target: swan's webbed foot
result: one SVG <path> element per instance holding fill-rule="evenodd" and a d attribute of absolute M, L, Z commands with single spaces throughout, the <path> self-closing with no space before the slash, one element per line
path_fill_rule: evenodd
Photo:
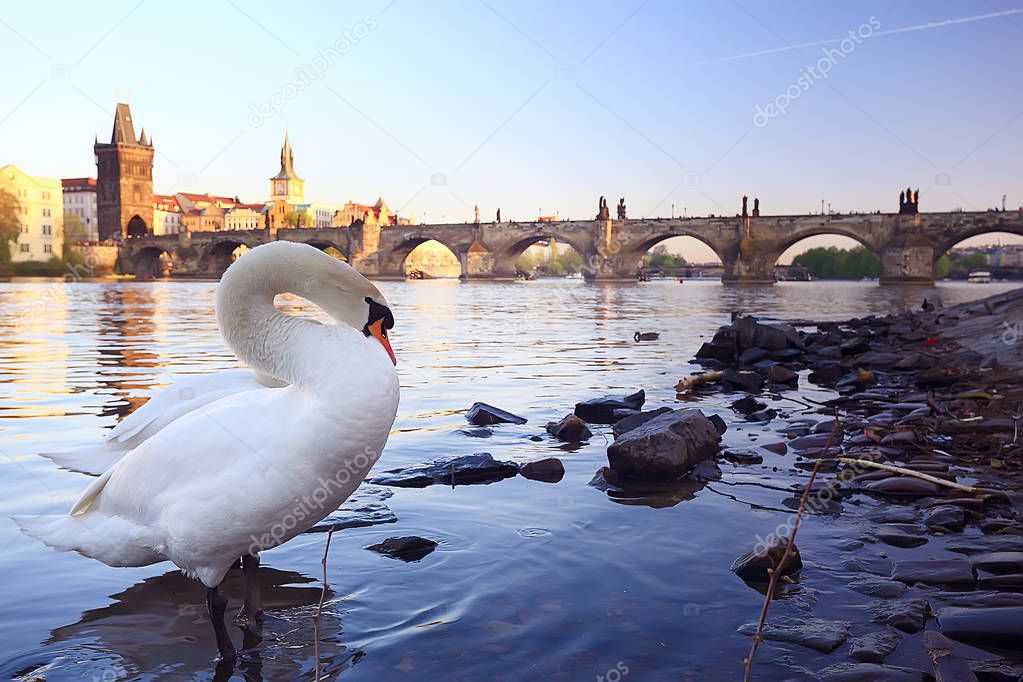
<path fill-rule="evenodd" d="M 226 663 L 236 661 L 236 653 L 225 624 L 225 614 L 228 601 L 220 592 L 218 587 L 206 588 L 206 603 L 217 644 L 219 661 Z"/>
<path fill-rule="evenodd" d="M 251 633 L 257 635 L 261 635 L 264 618 L 261 595 L 261 589 L 258 577 L 258 570 L 260 562 L 258 555 L 246 555 L 241 559 L 244 584 L 244 591 L 243 606 L 235 618 L 235 622 Z"/>

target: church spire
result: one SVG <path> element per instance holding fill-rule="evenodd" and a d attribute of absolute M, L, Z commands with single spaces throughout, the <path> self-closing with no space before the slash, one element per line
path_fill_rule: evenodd
<path fill-rule="evenodd" d="M 286 133 L 280 156 L 281 168 L 277 175 L 270 179 L 274 180 L 302 180 L 297 175 L 294 168 L 293 150 L 287 132 Z"/>

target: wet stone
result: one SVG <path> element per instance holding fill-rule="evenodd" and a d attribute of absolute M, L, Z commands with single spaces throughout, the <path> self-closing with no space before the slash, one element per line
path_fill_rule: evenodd
<path fill-rule="evenodd" d="M 745 451 L 725 451 L 721 456 L 726 460 L 738 465 L 751 465 L 763 463 L 763 457 L 755 452 Z"/>
<path fill-rule="evenodd" d="M 680 478 L 701 462 L 717 454 L 721 437 L 710 420 L 698 409 L 682 409 L 659 415 L 642 425 L 623 434 L 608 447 L 607 454 L 610 468 L 622 476 L 638 480 L 657 481 L 670 481 Z"/>
<path fill-rule="evenodd" d="M 481 402 L 476 402 L 469 409 L 466 414 L 466 419 L 471 423 L 478 426 L 483 426 L 502 423 L 525 424 L 527 420 L 504 410 Z"/>
<path fill-rule="evenodd" d="M 975 591 L 973 592 L 940 592 L 931 594 L 934 598 L 949 606 L 955 606 L 967 608 L 991 608 L 1011 606 L 1023 606 L 1023 594 L 1007 592 L 985 591 Z"/>
<path fill-rule="evenodd" d="M 877 534 L 877 538 L 884 543 L 895 547 L 904 548 L 910 548 L 922 546 L 928 542 L 928 537 L 921 532 L 908 532 L 895 528 L 886 528 L 882 527 Z"/>
<path fill-rule="evenodd" d="M 946 636 L 955 640 L 974 643 L 984 646 L 997 646 L 1009 648 L 1023 646 L 1023 607 L 1003 607 L 976 609 L 957 607 L 947 607 L 939 611 L 937 615 L 940 631 Z"/>
<path fill-rule="evenodd" d="M 597 423 L 610 424 L 615 422 L 614 411 L 620 409 L 640 410 L 645 402 L 645 392 L 641 390 L 629 395 L 609 395 L 591 399 L 577 403 L 574 411 L 575 415 L 589 423 Z"/>
<path fill-rule="evenodd" d="M 971 557 L 971 561 L 977 569 L 999 574 L 1023 573 L 1023 552 L 994 552 L 978 554 Z"/>
<path fill-rule="evenodd" d="M 991 589 L 1014 590 L 1023 590 L 1023 573 L 1016 573 L 1012 574 L 1005 574 L 981 577 L 978 581 L 978 585 L 983 588 Z"/>
<path fill-rule="evenodd" d="M 614 437 L 617 438 L 624 433 L 634 429 L 663 414 L 674 411 L 670 407 L 662 407 L 653 410 L 642 412 L 628 416 L 616 422 L 612 429 Z"/>
<path fill-rule="evenodd" d="M 779 540 L 769 547 L 759 546 L 740 556 L 731 565 L 730 570 L 744 580 L 751 582 L 770 582 L 769 569 L 773 569 L 780 561 L 784 554 L 788 538 Z M 801 570 L 802 564 L 798 548 L 793 545 L 793 550 L 782 571 L 782 575 L 791 575 Z"/>
<path fill-rule="evenodd" d="M 775 618 L 765 625 L 762 633 L 764 639 L 798 644 L 825 653 L 831 653 L 849 638 L 851 623 L 844 621 L 835 621 L 813 618 Z M 738 629 L 741 634 L 752 636 L 756 631 L 756 623 L 746 623 Z"/>
<path fill-rule="evenodd" d="M 751 396 L 747 396 L 731 403 L 731 409 L 742 414 L 750 414 L 762 410 L 768 406 L 764 403 Z"/>
<path fill-rule="evenodd" d="M 788 447 L 784 442 L 778 442 L 774 443 L 769 443 L 760 445 L 760 447 L 768 451 L 778 455 L 783 455 L 787 453 Z"/>
<path fill-rule="evenodd" d="M 520 472 L 516 463 L 495 460 L 489 453 L 477 453 L 444 460 L 436 460 L 432 462 L 405 468 L 391 469 L 367 479 L 369 483 L 399 487 L 420 488 L 435 484 L 457 485 L 489 483 L 515 476 Z"/>
<path fill-rule="evenodd" d="M 369 546 L 365 548 L 407 562 L 418 562 L 435 550 L 438 542 L 417 536 L 404 536 L 389 538 L 380 543 Z"/>
<path fill-rule="evenodd" d="M 858 637 L 850 641 L 850 657 L 858 661 L 868 663 L 882 663 L 898 646 L 903 636 L 896 631 L 890 629 L 871 633 Z"/>
<path fill-rule="evenodd" d="M 939 494 L 943 491 L 937 484 L 911 477 L 903 476 L 895 476 L 869 483 L 865 486 L 868 491 L 879 494 L 905 496 L 926 496 Z"/>
<path fill-rule="evenodd" d="M 579 442 L 590 438 L 593 434 L 584 421 L 574 414 L 569 414 L 557 422 L 548 422 L 546 425 L 546 430 L 550 435 L 559 440 L 565 442 Z"/>
<path fill-rule="evenodd" d="M 819 671 L 817 678 L 829 682 L 928 682 L 932 679 L 928 674 L 915 669 L 868 663 L 838 663 Z"/>
<path fill-rule="evenodd" d="M 905 584 L 897 581 L 888 579 L 867 577 L 868 578 L 857 578 L 848 583 L 849 588 L 861 594 L 886 599 L 893 599 L 901 597 L 905 592 L 907 588 Z"/>
<path fill-rule="evenodd" d="M 907 633 L 915 633 L 923 629 L 931 612 L 929 604 L 925 599 L 914 598 L 916 599 L 891 600 L 882 602 L 871 607 L 871 622 L 890 626 Z"/>
<path fill-rule="evenodd" d="M 721 379 L 726 389 L 735 390 L 740 390 L 750 392 L 758 392 L 762 389 L 764 381 L 763 377 L 755 371 L 745 371 L 729 368 L 724 370 Z"/>
<path fill-rule="evenodd" d="M 788 384 L 798 381 L 798 374 L 794 371 L 781 365 L 773 365 L 764 371 L 765 376 L 768 381 L 773 383 Z"/>
<path fill-rule="evenodd" d="M 911 584 L 918 583 L 941 585 L 972 585 L 975 581 L 974 569 L 968 560 L 946 560 L 934 559 L 932 560 L 915 560 L 899 561 L 894 564 L 891 577 L 895 580 Z"/>
<path fill-rule="evenodd" d="M 562 480 L 565 473 L 564 465 L 559 459 L 552 457 L 526 463 L 520 469 L 521 475 L 528 479 L 543 482 L 556 483 Z"/>

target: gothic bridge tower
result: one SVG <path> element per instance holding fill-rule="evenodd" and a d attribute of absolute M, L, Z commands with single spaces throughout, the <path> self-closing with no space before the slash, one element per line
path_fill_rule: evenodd
<path fill-rule="evenodd" d="M 110 144 L 95 142 L 94 149 L 97 168 L 97 216 L 99 240 L 120 240 L 125 237 L 151 234 L 153 226 L 153 181 L 152 177 L 154 150 L 151 139 L 147 139 L 144 128 L 136 139 L 130 108 L 126 103 L 117 104 Z"/>

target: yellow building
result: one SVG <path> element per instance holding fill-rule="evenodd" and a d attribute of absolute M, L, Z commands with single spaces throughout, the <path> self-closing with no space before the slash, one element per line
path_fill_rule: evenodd
<path fill-rule="evenodd" d="M 11 254 L 13 262 L 38 261 L 46 262 L 52 258 L 61 258 L 63 246 L 63 202 L 62 183 L 59 178 L 39 178 L 28 175 L 12 164 L 0 168 L 0 188 L 12 194 L 18 201 L 21 230 L 16 243 L 11 244 Z"/>
<path fill-rule="evenodd" d="M 287 220 L 289 214 L 300 210 L 299 207 L 305 203 L 304 192 L 304 182 L 296 173 L 294 167 L 293 151 L 286 133 L 281 152 L 281 167 L 278 173 L 270 179 L 271 184 L 270 215 L 270 226 L 273 230 L 289 227 Z"/>

